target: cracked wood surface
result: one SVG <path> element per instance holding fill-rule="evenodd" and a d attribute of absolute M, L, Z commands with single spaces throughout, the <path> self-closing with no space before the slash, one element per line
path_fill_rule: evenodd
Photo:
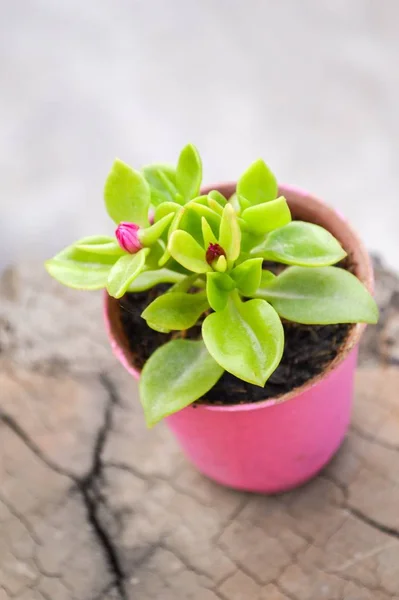
<path fill-rule="evenodd" d="M 275 497 L 263 497 L 223 489 L 200 475 L 185 461 L 163 423 L 147 432 L 138 402 L 136 385 L 112 356 L 101 323 L 101 295 L 80 293 L 61 288 L 37 267 L 8 270 L 0 281 L 0 600 L 279 600 L 399 600 L 399 280 L 376 262 L 377 296 L 382 316 L 378 327 L 369 328 L 362 342 L 351 431 L 336 457 L 318 478 L 298 490 Z"/>

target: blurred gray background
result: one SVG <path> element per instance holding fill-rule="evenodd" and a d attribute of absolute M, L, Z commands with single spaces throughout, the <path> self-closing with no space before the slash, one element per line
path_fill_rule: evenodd
<path fill-rule="evenodd" d="M 237 178 L 252 160 L 261 156 L 272 166 L 280 181 L 303 186 L 341 210 L 357 227 L 370 249 L 380 252 L 393 267 L 398 263 L 399 172 L 399 0 L 168 0 L 0 1 L 0 60 L 1 82 L 0 107 L 0 152 L 1 186 L 0 209 L 0 267 L 27 258 L 45 258 L 78 237 L 112 230 L 102 206 L 103 182 L 115 155 L 136 167 L 152 161 L 174 161 L 181 147 L 190 141 L 198 146 L 204 161 L 204 182 Z"/>

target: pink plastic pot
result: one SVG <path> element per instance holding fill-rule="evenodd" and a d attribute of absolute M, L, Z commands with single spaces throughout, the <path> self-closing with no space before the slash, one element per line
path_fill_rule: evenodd
<path fill-rule="evenodd" d="M 275 400 L 232 406 L 191 406 L 167 418 L 167 423 L 179 442 L 185 454 L 202 473 L 222 484 L 234 488 L 256 492 L 275 493 L 295 487 L 314 476 L 332 457 L 342 442 L 350 422 L 354 375 L 357 359 L 357 346 L 365 325 L 354 326 L 339 354 L 324 372 L 302 386 Z M 294 217 L 321 225 L 338 238 L 352 259 L 356 274 L 369 290 L 373 289 L 372 265 L 364 246 L 342 216 L 319 200 L 296 188 L 281 186 L 280 193 L 286 197 Z M 134 377 L 138 378 L 139 374 L 134 367 L 129 346 L 121 325 L 119 302 L 106 295 L 105 302 L 105 316 L 111 344 L 117 357 Z M 225 183 L 207 189 L 218 189 L 228 198 L 235 192 L 235 183 Z"/>

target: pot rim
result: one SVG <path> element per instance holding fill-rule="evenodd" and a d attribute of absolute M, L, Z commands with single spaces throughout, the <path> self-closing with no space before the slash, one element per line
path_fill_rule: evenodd
<path fill-rule="evenodd" d="M 374 283 L 372 263 L 364 244 L 342 214 L 297 186 L 285 185 L 279 185 L 279 194 L 285 196 L 291 209 L 295 206 L 323 215 L 324 220 L 331 220 L 334 225 L 333 229 L 338 227 L 340 235 L 334 234 L 343 244 L 347 252 L 354 254 L 355 273 L 370 292 L 374 292 Z M 323 371 L 303 384 L 277 398 L 270 398 L 256 402 L 231 405 L 219 405 L 202 403 L 196 405 L 196 410 L 208 410 L 218 412 L 236 412 L 261 409 L 281 404 L 301 395 L 313 388 L 334 371 L 347 357 L 359 342 L 362 334 L 366 328 L 366 324 L 360 323 L 352 326 L 345 342 L 334 359 L 327 366 Z M 105 289 L 104 294 L 104 315 L 106 328 L 113 352 L 129 373 L 137 380 L 140 376 L 140 371 L 133 366 L 132 355 L 127 338 L 118 317 L 119 301 L 108 294 Z M 230 198 L 236 187 L 236 182 L 222 182 L 211 186 L 207 186 L 202 189 L 201 193 L 207 193 L 211 190 L 227 191 L 226 196 Z"/>

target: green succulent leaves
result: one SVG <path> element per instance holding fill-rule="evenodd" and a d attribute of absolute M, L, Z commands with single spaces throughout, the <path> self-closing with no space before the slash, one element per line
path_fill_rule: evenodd
<path fill-rule="evenodd" d="M 208 351 L 223 368 L 237 377 L 255 385 L 262 386 L 278 365 L 281 359 L 284 347 L 284 334 L 281 322 L 275 310 L 266 301 L 254 299 L 243 303 L 238 294 L 233 292 L 230 296 L 225 308 L 206 317 L 202 327 L 202 336 Z"/>
<path fill-rule="evenodd" d="M 276 199 L 278 190 L 277 182 L 275 177 L 263 160 L 259 159 L 253 163 L 241 177 L 237 184 L 237 195 L 242 209 L 251 206 L 261 204 Z"/>
<path fill-rule="evenodd" d="M 302 267 L 290 267 L 264 285 L 258 294 L 269 301 L 281 316 L 291 321 L 306 324 L 354 323 L 359 322 L 376 323 L 378 319 L 378 309 L 375 302 L 361 282 L 353 275 L 343 269 L 335 267 L 310 268 Z"/>
<path fill-rule="evenodd" d="M 79 243 L 68 247 L 59 253 L 53 258 L 46 261 L 45 266 L 50 275 L 66 286 L 77 289 L 96 290 L 106 287 L 109 273 L 113 265 L 118 259 L 118 255 L 108 254 L 100 252 L 93 252 L 80 249 Z M 84 242 L 87 243 L 87 238 L 85 238 Z"/>
<path fill-rule="evenodd" d="M 106 286 L 109 294 L 115 298 L 119 298 L 123 296 L 127 290 L 129 286 L 134 280 L 141 273 L 145 267 L 145 259 L 150 249 L 145 248 L 134 254 L 126 254 L 118 259 L 118 260 L 112 267 L 109 273 Z"/>
<path fill-rule="evenodd" d="M 315 224 L 292 220 L 289 203 L 283 196 L 279 196 L 276 178 L 263 160 L 257 160 L 242 174 L 232 198 L 226 199 L 217 189 L 201 195 L 202 165 L 197 149 L 191 143 L 183 148 L 175 166 L 160 164 L 147 165 L 139 172 L 119 160 L 115 160 L 105 185 L 104 196 L 107 212 L 117 226 L 115 236 L 92 236 L 81 239 L 46 262 L 48 273 L 65 285 L 79 289 L 95 290 L 105 288 L 112 297 L 120 298 L 127 292 L 144 292 L 159 284 L 170 284 L 165 293 L 156 297 L 143 311 L 142 317 L 150 328 L 166 334 L 187 330 L 202 323 L 202 340 L 172 339 L 156 350 L 144 366 L 140 382 L 140 395 L 147 423 L 150 427 L 164 417 L 184 408 L 209 391 L 225 371 L 254 385 L 263 386 L 280 362 L 284 348 L 284 333 L 281 318 L 303 324 L 374 323 L 378 320 L 378 310 L 374 300 L 360 281 L 344 268 L 332 267 L 347 256 L 339 242 L 326 230 Z M 263 268 L 265 260 L 282 264 L 277 275 Z"/>
<path fill-rule="evenodd" d="M 291 214 L 286 200 L 283 196 L 271 201 L 249 207 L 243 211 L 241 216 L 246 225 L 246 230 L 249 231 L 255 235 L 262 235 L 288 224 L 291 220 Z"/>
<path fill-rule="evenodd" d="M 269 233 L 262 244 L 252 249 L 251 254 L 259 256 L 265 259 L 291 265 L 307 266 L 311 267 L 332 265 L 343 259 L 346 254 L 339 242 L 326 230 L 320 226 L 305 222 L 295 221 L 284 226 Z"/>
<path fill-rule="evenodd" d="M 185 203 L 199 194 L 202 177 L 202 165 L 200 157 L 195 147 L 191 144 L 188 144 L 182 151 L 179 157 L 176 172 L 176 182 Z"/>
<path fill-rule="evenodd" d="M 147 424 L 150 428 L 163 418 L 176 412 L 188 406 L 212 388 L 223 373 L 223 368 L 213 359 L 202 341 L 176 340 L 167 343 L 156 350 L 147 362 L 141 374 L 140 383 L 140 396 Z"/>
<path fill-rule="evenodd" d="M 140 172 L 136 171 L 117 158 L 114 163 L 105 184 L 104 195 L 105 203 L 107 211 L 112 220 L 117 224 L 123 221 L 132 222 L 144 227 L 148 225 L 148 211 L 151 197 L 150 188 L 145 178 Z"/>
<path fill-rule="evenodd" d="M 197 273 L 205 273 L 211 269 L 205 258 L 205 251 L 190 234 L 183 230 L 178 230 L 173 232 L 169 240 L 168 249 L 172 257 L 179 263 L 188 270 Z"/>
<path fill-rule="evenodd" d="M 205 291 L 192 294 L 176 292 L 165 294 L 155 299 L 144 311 L 141 316 L 146 320 L 149 326 L 157 330 L 161 330 L 165 332 L 173 330 L 185 330 L 195 325 L 201 315 L 209 306 Z"/>

